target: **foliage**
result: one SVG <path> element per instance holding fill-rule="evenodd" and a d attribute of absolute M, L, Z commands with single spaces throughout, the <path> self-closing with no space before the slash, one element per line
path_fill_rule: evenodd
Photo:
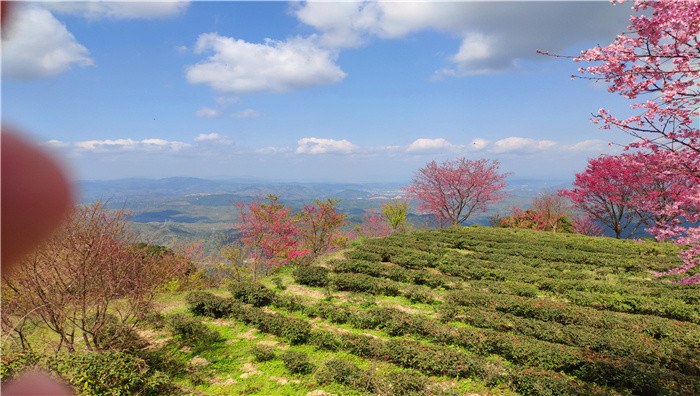
<path fill-rule="evenodd" d="M 425 389 L 427 385 L 427 379 L 419 372 L 412 370 L 408 370 L 406 371 L 398 371 L 392 372 L 387 375 L 388 391 L 389 395 L 403 396 L 416 395 L 421 395 L 425 394 Z"/>
<path fill-rule="evenodd" d="M 409 213 L 410 201 L 395 198 L 388 200 L 381 206 L 380 211 L 394 232 L 399 232 L 404 233 L 408 232 L 412 229 L 413 225 L 406 220 L 407 216 Z"/>
<path fill-rule="evenodd" d="M 187 315 L 182 313 L 172 315 L 168 319 L 168 323 L 175 334 L 180 336 L 185 343 L 195 345 L 207 345 L 219 341 L 221 338 L 220 334 L 215 330 L 210 329 L 200 321 Z"/>
<path fill-rule="evenodd" d="M 56 374 L 66 381 L 83 395 L 95 396 L 120 395 L 170 395 L 175 394 L 176 388 L 166 375 L 149 367 L 144 360 L 124 352 L 88 352 L 84 353 L 67 354 L 63 353 L 52 356 L 40 356 L 28 354 L 21 354 L 13 356 L 8 359 L 3 358 L 3 366 L 8 365 L 13 369 L 9 372 L 3 372 L 3 382 L 9 377 L 26 368 L 42 368 Z"/>
<path fill-rule="evenodd" d="M 292 274 L 294 278 L 295 282 L 304 285 L 315 287 L 325 287 L 328 283 L 328 269 L 318 266 L 302 266 L 295 269 Z"/>
<path fill-rule="evenodd" d="M 680 252 L 685 264 L 664 274 L 685 273 L 700 262 L 700 169 L 700 131 L 697 121 L 699 115 L 700 93 L 697 82 L 700 71 L 698 60 L 700 44 L 700 3 L 693 1 L 636 1 L 632 9 L 645 15 L 631 16 L 627 34 L 621 34 L 608 46 L 589 49 L 573 59 L 578 62 L 593 62 L 597 64 L 578 69 L 587 78 L 608 83 L 608 90 L 633 101 L 631 109 L 637 113 L 622 120 L 603 108 L 591 120 L 603 129 L 617 128 L 637 139 L 625 148 L 636 149 L 643 154 L 633 158 L 644 173 L 659 181 L 682 180 L 687 183 L 675 200 L 661 204 L 654 196 L 642 201 L 642 207 L 658 216 L 667 216 L 672 219 L 658 221 L 653 231 L 659 239 L 674 238 L 675 242 L 686 247 Z M 700 283 L 700 275 L 696 274 L 679 281 L 685 284 Z"/>
<path fill-rule="evenodd" d="M 575 233 L 588 236 L 603 236 L 603 229 L 599 222 L 595 219 L 590 216 L 586 215 L 576 216 L 572 219 L 571 224 L 571 230 Z"/>
<path fill-rule="evenodd" d="M 361 224 L 356 226 L 354 232 L 350 233 L 349 239 L 370 238 L 384 237 L 390 235 L 393 231 L 390 225 L 385 220 L 382 214 L 377 213 L 371 210 L 370 211 L 364 212 L 362 216 L 362 220 Z"/>
<path fill-rule="evenodd" d="M 258 283 L 253 281 L 232 282 L 229 286 L 229 290 L 231 293 L 232 297 L 245 303 L 258 307 L 269 305 L 274 300 L 274 293 L 273 291 Z"/>
<path fill-rule="evenodd" d="M 313 206 L 306 206 L 296 214 L 296 221 L 298 228 L 298 233 L 301 245 L 307 252 L 306 261 L 311 262 L 322 254 L 345 245 L 345 240 L 338 231 L 338 228 L 345 224 L 345 214 L 338 212 L 336 207 L 340 200 L 328 198 L 325 202 L 316 199 Z"/>
<path fill-rule="evenodd" d="M 317 368 L 310 362 L 307 354 L 303 352 L 291 350 L 284 353 L 280 357 L 284 363 L 286 368 L 292 373 L 297 374 L 310 374 Z"/>
<path fill-rule="evenodd" d="M 272 360 L 276 358 L 276 355 L 272 347 L 265 345 L 258 345 L 260 344 L 254 346 L 251 350 L 251 352 L 257 362 L 264 362 Z"/>
<path fill-rule="evenodd" d="M 461 224 L 477 211 L 482 212 L 486 210 L 489 204 L 504 199 L 502 191 L 505 186 L 505 179 L 507 174 L 498 173 L 499 165 L 498 161 L 490 161 L 483 159 L 472 161 L 463 157 L 453 161 L 445 161 L 439 165 L 434 161 L 430 162 L 416 172 L 411 185 L 406 188 L 407 196 L 418 201 L 418 208 L 433 215 L 440 221 L 447 225 L 457 225 Z"/>
<path fill-rule="evenodd" d="M 252 275 L 248 260 L 249 256 L 246 245 L 237 241 L 222 244 L 215 260 L 214 270 L 218 274 L 215 276 L 219 279 L 223 279 L 228 282 L 241 281 Z"/>
<path fill-rule="evenodd" d="M 558 216 L 554 219 L 549 217 L 545 213 L 532 209 L 528 209 L 524 211 L 514 207 L 512 216 L 505 217 L 500 219 L 502 227 L 515 228 L 524 228 L 542 231 L 549 231 L 556 232 L 557 229 L 560 232 L 571 232 L 572 224 L 565 215 Z"/>
<path fill-rule="evenodd" d="M 3 329 L 17 337 L 25 350 L 31 348 L 24 332 L 26 325 L 40 322 L 57 335 L 59 339 L 56 350 L 66 349 L 73 353 L 77 339 L 81 339 L 87 349 L 95 351 L 106 348 L 113 340 L 106 337 L 105 327 L 112 325 L 114 320 L 133 327 L 139 321 L 139 315 L 154 297 L 158 287 L 171 280 L 185 276 L 192 263 L 187 254 L 151 252 L 148 246 L 139 248 L 134 242 L 135 236 L 126 230 L 127 215 L 124 211 L 111 212 L 100 201 L 93 204 L 75 207 L 66 222 L 37 250 L 23 259 L 13 277 L 3 277 L 2 321 Z"/>
<path fill-rule="evenodd" d="M 620 238 L 625 231 L 630 237 L 645 220 L 636 203 L 640 199 L 634 174 L 629 168 L 625 157 L 601 156 L 590 160 L 585 171 L 576 175 L 576 179 L 573 184 L 574 188 L 570 190 L 563 190 L 559 192 L 569 197 L 577 208 L 587 215 L 596 219 L 609 228 L 614 231 L 616 238 Z"/>
<path fill-rule="evenodd" d="M 258 201 L 249 204 L 237 203 L 241 219 L 239 225 L 242 235 L 240 239 L 249 253 L 250 266 L 254 280 L 261 275 L 269 274 L 271 270 L 305 255 L 308 251 L 302 248 L 298 239 L 299 228 L 292 219 L 291 210 L 278 201 L 280 197 L 270 194 L 264 202 Z"/>

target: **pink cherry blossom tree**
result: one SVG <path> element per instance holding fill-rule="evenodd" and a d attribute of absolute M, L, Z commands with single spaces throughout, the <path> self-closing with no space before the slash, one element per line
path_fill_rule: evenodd
<path fill-rule="evenodd" d="M 502 191 L 506 185 L 505 179 L 509 174 L 499 173 L 499 162 L 482 159 L 472 161 L 463 157 L 452 161 L 445 161 L 438 165 L 434 160 L 430 162 L 416 172 L 411 185 L 405 188 L 407 197 L 416 200 L 418 208 L 431 214 L 442 224 L 451 225 L 459 225 L 468 219 L 473 213 L 486 211 L 489 204 L 504 199 Z"/>
<path fill-rule="evenodd" d="M 299 230 L 291 215 L 291 210 L 278 201 L 280 197 L 270 194 L 265 201 L 256 201 L 250 204 L 237 203 L 240 213 L 240 221 L 238 225 L 242 234 L 241 241 L 248 252 L 253 279 L 260 275 L 268 274 L 272 269 L 288 263 L 306 254 L 308 251 L 302 248 L 298 239 Z"/>
<path fill-rule="evenodd" d="M 628 171 L 627 163 L 623 157 L 601 156 L 590 160 L 585 171 L 577 174 L 572 189 L 559 191 L 561 195 L 569 197 L 577 209 L 600 222 L 613 231 L 618 239 L 624 234 L 631 237 L 644 221 L 636 204 L 639 200 L 634 174 Z"/>
<path fill-rule="evenodd" d="M 698 124 L 700 101 L 700 1 L 635 1 L 633 10 L 645 15 L 631 16 L 627 34 L 620 34 L 609 46 L 592 48 L 572 59 L 577 62 L 593 63 L 593 65 L 580 68 L 581 77 L 607 83 L 609 92 L 617 93 L 634 102 L 630 105 L 635 115 L 620 119 L 603 108 L 591 119 L 603 129 L 617 128 L 637 139 L 626 149 L 637 149 L 652 155 L 636 158 L 648 173 L 653 171 L 657 180 L 678 179 L 687 181 L 687 186 L 672 201 L 662 202 L 652 196 L 643 206 L 655 214 L 657 223 L 652 231 L 658 239 L 672 239 L 684 248 L 681 254 L 685 264 L 669 273 L 686 272 L 700 263 L 700 152 L 700 131 Z M 700 283 L 700 273 L 679 281 L 683 283 Z"/>
<path fill-rule="evenodd" d="M 339 232 L 339 228 L 345 224 L 345 214 L 338 211 L 336 206 L 341 200 L 328 198 L 327 201 L 315 200 L 315 205 L 308 205 L 296 214 L 296 223 L 298 227 L 298 233 L 301 245 L 304 249 L 308 251 L 306 260 L 310 261 L 325 253 L 341 247 L 345 244 L 346 238 Z"/>

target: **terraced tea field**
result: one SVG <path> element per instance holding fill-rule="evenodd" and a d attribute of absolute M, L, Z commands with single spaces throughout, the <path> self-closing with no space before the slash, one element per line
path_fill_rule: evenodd
<path fill-rule="evenodd" d="M 237 387 L 249 377 L 265 377 L 268 370 L 285 376 L 285 385 L 264 388 L 265 392 L 297 394 L 325 390 L 332 393 L 431 394 L 507 393 L 534 394 L 700 394 L 700 288 L 677 286 L 657 279 L 652 273 L 677 266 L 674 246 L 649 242 L 636 242 L 519 230 L 471 227 L 426 231 L 368 240 L 352 249 L 281 278 L 277 286 L 248 283 L 233 284 L 226 297 L 198 291 L 187 297 L 190 312 L 214 324 L 223 319 L 238 331 L 254 331 L 271 360 L 241 362 L 255 367 L 256 376 L 237 375 Z M 213 362 L 209 369 L 221 374 L 214 355 L 203 354 Z"/>
<path fill-rule="evenodd" d="M 63 373 L 65 379 L 82 388 L 81 394 L 127 394 L 138 388 L 141 394 L 229 395 L 234 394 L 286 395 L 516 395 L 700 395 L 700 287 L 675 285 L 653 274 L 678 266 L 677 248 L 671 244 L 626 241 L 524 230 L 477 227 L 457 227 L 367 240 L 324 257 L 308 267 L 282 269 L 278 274 L 260 281 L 234 283 L 228 289 L 162 294 L 159 309 L 146 316 L 138 338 L 124 342 L 126 351 L 51 358 L 41 365 Z M 127 386 L 122 393 L 106 385 L 99 390 L 83 382 L 93 367 L 112 367 L 99 381 Z M 32 358 L 3 359 L 3 378 Z M 129 368 L 141 370 L 135 376 Z"/>

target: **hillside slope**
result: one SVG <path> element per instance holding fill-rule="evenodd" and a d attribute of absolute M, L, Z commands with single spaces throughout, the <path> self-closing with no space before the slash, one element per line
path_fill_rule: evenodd
<path fill-rule="evenodd" d="M 185 394 L 208 395 L 252 394 L 269 395 L 424 395 L 577 395 L 637 394 L 642 395 L 700 395 L 700 286 L 677 286 L 653 274 L 679 265 L 676 246 L 663 243 L 626 241 L 524 230 L 481 227 L 456 227 L 445 230 L 431 230 L 362 241 L 352 248 L 327 255 L 310 267 L 286 268 L 259 283 L 238 282 L 226 289 L 163 294 L 157 305 L 160 313 L 143 314 L 147 324 L 138 333 L 149 345 L 135 353 L 143 367 L 151 367 L 138 379 L 154 390 L 171 381 Z M 89 391 L 80 374 L 76 377 L 82 394 L 114 394 Z M 150 391 L 143 394 L 174 394 L 170 391 Z M 14 367 L 5 365 L 3 377 Z"/>
<path fill-rule="evenodd" d="M 200 293 L 189 296 L 190 311 L 202 316 L 227 317 L 227 325 L 257 336 L 258 342 L 273 345 L 278 358 L 287 348 L 308 354 L 311 367 L 308 374 L 286 375 L 299 381 L 288 393 L 301 395 L 315 388 L 343 393 L 424 394 L 496 393 L 547 394 L 697 394 L 700 390 L 700 288 L 681 287 L 658 280 L 652 273 L 678 265 L 675 247 L 665 244 L 635 242 L 518 230 L 471 227 L 426 231 L 369 240 L 333 258 L 281 278 L 284 290 L 244 283 L 232 286 L 233 298 Z M 264 377 L 267 370 L 286 372 L 279 358 L 264 363 L 246 362 Z M 209 369 L 218 372 L 216 355 L 203 354 L 212 364 Z"/>

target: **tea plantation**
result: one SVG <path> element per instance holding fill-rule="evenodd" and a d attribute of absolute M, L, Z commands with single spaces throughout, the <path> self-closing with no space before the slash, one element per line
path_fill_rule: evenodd
<path fill-rule="evenodd" d="M 150 345 L 134 355 L 154 371 L 138 392 L 157 395 L 162 386 L 172 395 L 174 387 L 184 394 L 284 394 L 289 395 L 370 394 L 393 395 L 459 395 L 463 394 L 584 395 L 700 395 L 700 287 L 675 285 L 653 274 L 678 266 L 677 248 L 669 244 L 627 241 L 515 229 L 499 229 L 484 227 L 456 227 L 368 240 L 318 261 L 314 266 L 283 270 L 276 278 L 232 284 L 227 290 L 201 291 L 166 298 L 170 306 L 163 317 L 156 313 L 139 336 L 150 336 Z M 88 394 L 112 394 L 95 391 L 84 391 Z"/>

